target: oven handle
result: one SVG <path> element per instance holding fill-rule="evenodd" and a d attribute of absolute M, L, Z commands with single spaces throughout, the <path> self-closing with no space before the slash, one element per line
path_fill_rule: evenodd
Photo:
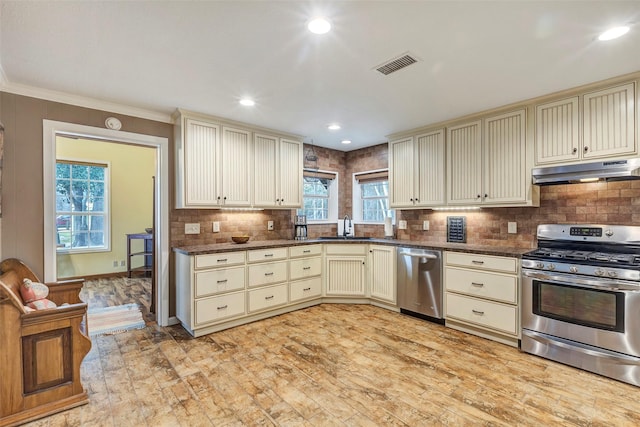
<path fill-rule="evenodd" d="M 533 331 L 527 330 L 523 330 L 523 334 L 528 336 L 532 339 L 541 343 L 570 350 L 575 350 L 577 349 L 581 352 L 592 356 L 616 360 L 622 360 L 638 363 L 638 358 L 633 356 L 627 355 L 620 353 L 615 353 L 605 349 L 599 349 L 597 352 L 580 343 L 567 340 L 558 337 L 550 338 L 543 334 Z"/>
<path fill-rule="evenodd" d="M 558 273 L 554 275 L 544 272 L 532 271 L 523 269 L 522 272 L 523 276 L 534 278 L 548 282 L 578 287 L 616 291 L 640 291 L 640 285 L 633 283 L 622 282 L 614 279 L 605 279 L 601 280 L 597 279 L 587 279 L 575 276 L 565 275 Z"/>

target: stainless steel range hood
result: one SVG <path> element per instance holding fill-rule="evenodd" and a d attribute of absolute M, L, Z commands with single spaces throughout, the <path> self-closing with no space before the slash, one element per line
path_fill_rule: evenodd
<path fill-rule="evenodd" d="M 532 173 L 532 183 L 536 185 L 548 185 L 589 182 L 602 180 L 613 181 L 640 179 L 640 158 L 622 160 L 604 161 L 571 165 L 533 168 Z"/>

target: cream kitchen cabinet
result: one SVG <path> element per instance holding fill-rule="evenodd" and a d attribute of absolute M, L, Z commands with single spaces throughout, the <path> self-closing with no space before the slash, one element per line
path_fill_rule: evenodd
<path fill-rule="evenodd" d="M 214 324 L 242 317 L 246 314 L 245 293 L 246 285 L 245 262 L 246 255 L 244 251 L 216 254 L 210 254 L 190 256 L 179 253 L 175 257 L 177 275 L 176 298 L 176 316 L 188 332 L 196 337 L 200 330 Z"/>
<path fill-rule="evenodd" d="M 355 244 L 325 244 L 325 295 L 335 297 L 366 297 L 365 276 L 365 272 L 367 249 L 367 245 Z"/>
<path fill-rule="evenodd" d="M 246 130 L 228 127 L 223 126 L 222 131 L 220 162 L 217 166 L 221 184 L 218 196 L 220 198 L 218 205 L 234 207 L 247 207 L 251 205 L 251 186 L 253 173 L 252 162 L 252 149 L 251 132 Z"/>
<path fill-rule="evenodd" d="M 396 248 L 392 246 L 376 245 L 369 245 L 368 266 L 368 278 L 370 294 L 371 298 L 383 301 L 395 305 L 397 301 L 396 294 Z"/>
<path fill-rule="evenodd" d="M 318 244 L 316 245 L 294 246 L 289 248 L 289 255 L 290 303 L 309 299 L 320 298 L 322 294 L 322 245 Z"/>
<path fill-rule="evenodd" d="M 303 149 L 302 142 L 270 135 L 255 133 L 254 138 L 254 206 L 269 208 L 297 208 L 302 206 L 302 178 L 303 162 L 302 157 Z"/>
<path fill-rule="evenodd" d="M 445 313 L 445 324 L 450 327 L 517 347 L 520 334 L 519 311 L 519 279 L 518 261 L 514 258 L 453 252 L 446 251 L 444 258 Z"/>
<path fill-rule="evenodd" d="M 448 205 L 537 205 L 538 201 L 532 193 L 530 179 L 528 179 L 526 133 L 526 111 L 522 109 L 447 128 L 447 139 Z"/>
<path fill-rule="evenodd" d="M 580 94 L 567 98 L 536 105 L 536 164 L 540 165 L 554 163 L 571 163 L 595 159 L 623 157 L 637 154 L 636 128 L 637 124 L 636 97 L 636 82 L 629 82 Z"/>
<path fill-rule="evenodd" d="M 444 181 L 445 151 L 444 129 L 439 129 L 389 142 L 390 185 L 390 204 L 392 208 L 412 208 L 445 205 L 445 185 Z"/>

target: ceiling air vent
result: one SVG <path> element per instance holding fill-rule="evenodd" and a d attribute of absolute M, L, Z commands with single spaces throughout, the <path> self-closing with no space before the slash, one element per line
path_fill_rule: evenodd
<path fill-rule="evenodd" d="M 407 52 L 400 56 L 384 63 L 374 68 L 376 70 L 384 75 L 388 75 L 406 67 L 419 61 Z"/>

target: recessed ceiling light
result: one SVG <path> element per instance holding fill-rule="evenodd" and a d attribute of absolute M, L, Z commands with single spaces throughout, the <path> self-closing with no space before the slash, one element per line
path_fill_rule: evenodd
<path fill-rule="evenodd" d="M 253 106 L 255 105 L 255 101 L 251 99 L 247 98 L 244 98 L 240 100 L 239 103 L 244 106 Z"/>
<path fill-rule="evenodd" d="M 338 124 L 335 123 L 333 124 L 328 125 L 328 129 L 331 130 L 337 130 L 341 129 L 341 126 Z"/>
<path fill-rule="evenodd" d="M 627 33 L 631 29 L 627 26 L 621 26 L 615 27 L 609 29 L 602 33 L 598 36 L 598 40 L 602 41 L 606 41 L 618 38 Z"/>
<path fill-rule="evenodd" d="M 324 34 L 330 31 L 332 25 L 326 19 L 322 17 L 318 17 L 310 21 L 307 26 L 310 31 L 315 34 Z"/>
<path fill-rule="evenodd" d="M 349 144 L 353 141 L 349 140 L 342 140 L 342 142 L 341 140 L 342 144 Z"/>

